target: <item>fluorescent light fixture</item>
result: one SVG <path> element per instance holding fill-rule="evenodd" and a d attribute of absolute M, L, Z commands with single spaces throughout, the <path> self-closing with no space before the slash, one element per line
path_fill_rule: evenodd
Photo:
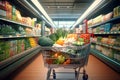
<path fill-rule="evenodd" d="M 78 18 L 78 20 L 73 24 L 72 28 L 73 28 L 80 23 L 91 13 L 101 5 L 105 0 L 95 0 L 88 9 L 84 12 L 82 16 Z"/>
<path fill-rule="evenodd" d="M 40 11 L 48 20 L 52 25 L 54 28 L 55 26 L 55 25 L 52 20 L 48 15 L 42 6 L 38 1 L 39 0 L 31 0 L 33 3 Z"/>

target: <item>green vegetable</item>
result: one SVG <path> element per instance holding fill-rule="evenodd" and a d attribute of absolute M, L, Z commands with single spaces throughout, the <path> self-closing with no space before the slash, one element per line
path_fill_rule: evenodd
<path fill-rule="evenodd" d="M 55 64 L 60 64 L 60 61 L 57 59 L 52 62 Z"/>
<path fill-rule="evenodd" d="M 54 42 L 53 40 L 52 40 L 48 37 L 43 36 L 39 38 L 38 43 L 40 46 L 53 46 Z"/>
<path fill-rule="evenodd" d="M 84 45 L 84 42 L 77 41 L 72 44 L 76 46 L 80 46 Z"/>
<path fill-rule="evenodd" d="M 49 38 L 53 40 L 55 43 L 58 39 L 58 35 L 57 37 L 56 33 L 54 33 L 50 35 L 49 34 Z"/>
<path fill-rule="evenodd" d="M 84 42 L 84 39 L 82 38 L 77 39 L 81 42 Z"/>
<path fill-rule="evenodd" d="M 60 28 L 56 30 L 56 34 L 58 37 L 58 39 L 62 37 L 63 38 L 65 38 L 67 35 L 68 33 L 69 32 L 63 29 L 64 28 Z"/>

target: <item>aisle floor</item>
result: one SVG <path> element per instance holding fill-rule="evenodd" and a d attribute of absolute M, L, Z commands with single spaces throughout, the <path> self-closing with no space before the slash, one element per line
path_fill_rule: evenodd
<path fill-rule="evenodd" d="M 47 71 L 47 68 L 44 67 L 43 59 L 41 54 L 39 54 L 36 56 L 31 60 L 24 65 L 16 71 L 10 75 L 10 79 L 13 80 L 45 80 Z M 92 55 L 89 56 L 88 65 L 84 68 L 86 68 L 86 71 L 89 77 L 89 79 L 87 80 L 120 80 L 120 73 L 118 73 L 113 70 L 106 65 L 102 62 Z M 80 75 L 80 80 L 83 80 L 81 79 L 82 75 Z M 56 69 L 59 70 L 61 70 L 61 68 Z M 82 67 L 81 70 L 82 72 Z"/>

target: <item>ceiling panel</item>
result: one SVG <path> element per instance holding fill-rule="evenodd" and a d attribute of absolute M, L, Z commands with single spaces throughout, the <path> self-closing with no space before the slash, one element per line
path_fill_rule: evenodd
<path fill-rule="evenodd" d="M 94 0 L 39 0 L 39 1 L 45 10 L 52 19 L 55 20 L 61 21 L 62 19 L 62 21 L 65 20 L 72 20 L 76 21 L 84 12 L 90 5 Z"/>

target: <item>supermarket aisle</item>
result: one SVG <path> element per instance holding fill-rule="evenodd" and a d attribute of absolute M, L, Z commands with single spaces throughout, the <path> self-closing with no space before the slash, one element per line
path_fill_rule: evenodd
<path fill-rule="evenodd" d="M 33 59 L 26 64 L 24 66 L 14 73 L 12 74 L 15 74 L 10 77 L 12 77 L 11 80 L 45 80 L 47 68 L 44 67 L 42 56 L 41 54 L 38 54 L 36 58 L 35 56 L 34 59 Z M 120 80 L 120 74 L 117 73 L 103 63 L 93 56 L 91 55 L 90 54 L 88 64 L 86 68 L 87 72 L 89 76 L 89 80 Z"/>

